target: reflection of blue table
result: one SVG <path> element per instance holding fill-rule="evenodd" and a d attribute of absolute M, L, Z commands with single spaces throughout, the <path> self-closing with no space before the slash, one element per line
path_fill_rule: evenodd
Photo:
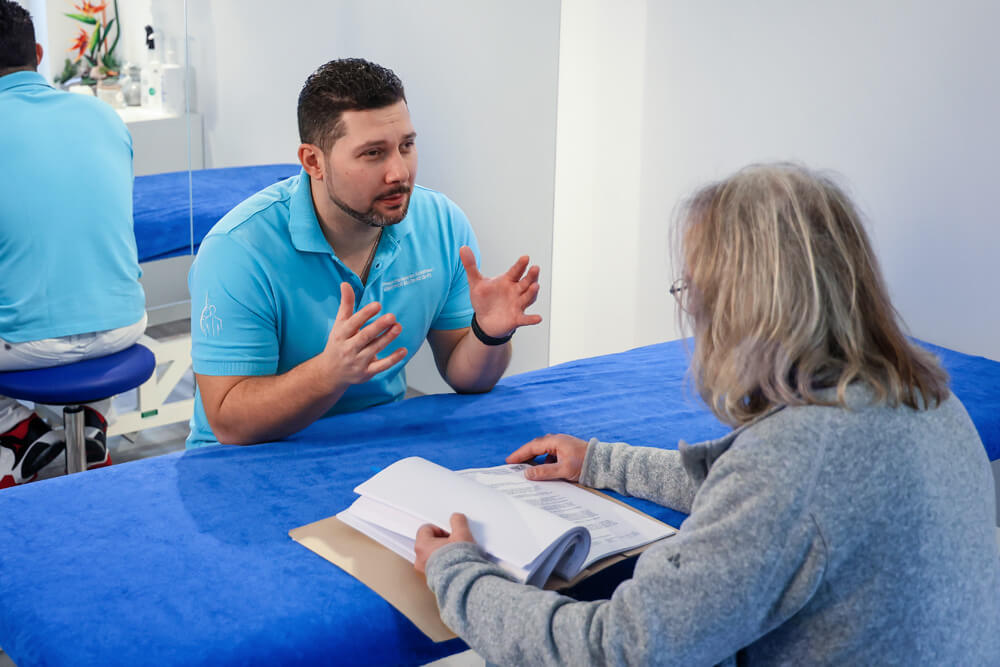
<path fill-rule="evenodd" d="M 215 446 L 46 481 L 0 492 L 0 644 L 18 664 L 418 664 L 465 648 L 459 640 L 435 645 L 366 586 L 288 538 L 287 530 L 334 514 L 353 500 L 352 488 L 389 462 L 415 453 L 452 468 L 496 464 L 514 447 L 546 431 L 675 448 L 678 437 L 693 440 L 718 436 L 727 431 L 682 387 L 685 365 L 681 343 L 666 343 L 619 354 L 574 362 L 505 379 L 491 394 L 427 396 L 324 420 L 286 441 L 246 448 Z M 1000 458 L 1000 364 L 939 349 L 993 459 Z M 674 524 L 684 516 L 649 503 L 629 500 L 645 511 Z"/>
<path fill-rule="evenodd" d="M 253 194 L 276 182 L 298 174 L 301 168 L 297 163 L 195 170 L 191 173 L 189 198 L 189 175 L 187 171 L 140 176 L 135 178 L 133 192 L 133 214 L 139 261 L 145 262 L 191 253 L 193 235 L 195 251 L 204 236 L 217 221 L 239 203 Z"/>

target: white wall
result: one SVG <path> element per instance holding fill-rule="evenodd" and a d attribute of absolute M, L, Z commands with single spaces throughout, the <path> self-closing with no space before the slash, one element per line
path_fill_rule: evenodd
<path fill-rule="evenodd" d="M 561 20 L 555 202 L 553 228 L 552 320 L 549 350 L 550 364 L 615 351 L 638 345 L 642 338 L 637 319 L 644 291 L 641 271 L 640 200 L 643 99 L 644 95 L 646 0 L 575 0 L 563 3 Z"/>
<path fill-rule="evenodd" d="M 590 116 L 621 117 L 624 125 L 591 123 L 592 131 L 618 138 L 631 147 L 636 129 L 628 124 L 641 115 L 639 149 L 603 149 L 604 137 L 590 140 L 595 152 L 589 167 L 608 179 L 598 211 L 572 234 L 559 233 L 554 244 L 558 271 L 565 252 L 577 266 L 577 300 L 601 291 L 608 244 L 586 246 L 578 239 L 605 238 L 619 252 L 621 223 L 608 213 L 634 173 L 629 157 L 640 164 L 639 225 L 631 240 L 639 250 L 635 276 L 621 276 L 622 299 L 611 304 L 563 301 L 563 283 L 553 286 L 553 359 L 567 334 L 556 315 L 567 311 L 569 322 L 586 307 L 622 323 L 617 333 L 606 327 L 600 340 L 573 348 L 573 357 L 673 338 L 673 313 L 665 291 L 674 276 L 666 255 L 668 222 L 675 203 L 698 185 L 754 161 L 791 159 L 838 171 L 865 213 L 894 301 L 915 336 L 968 353 L 1000 359 L 1000 299 L 997 295 L 997 254 L 1000 249 L 1000 223 L 993 200 L 998 187 L 995 156 L 1000 154 L 1000 80 L 996 75 L 1000 46 L 993 35 L 1000 22 L 1000 2 L 971 0 L 945 4 L 927 1 L 808 3 L 786 0 L 741 3 L 707 0 L 699 3 L 647 1 L 644 25 L 627 37 L 607 16 L 611 2 L 565 3 L 562 39 L 631 51 L 630 39 L 644 44 L 646 54 L 622 65 L 619 81 L 596 69 L 589 85 L 625 92 L 634 88 L 631 71 L 643 71 L 642 96 L 591 98 Z M 566 11 L 590 12 L 581 34 L 567 35 Z M 563 165 L 564 98 L 560 89 L 559 166 Z M 579 58 L 560 62 L 560 75 L 585 63 Z M 562 230 L 558 203 L 568 196 L 559 181 L 556 230 Z M 630 4 L 624 14 L 636 17 L 640 11 Z M 636 290 L 631 304 L 624 291 Z M 615 177 L 620 164 L 626 179 Z"/>
<path fill-rule="evenodd" d="M 529 254 L 542 268 L 543 288 L 533 312 L 542 313 L 545 322 L 517 333 L 510 373 L 543 367 L 548 363 L 548 326 L 558 52 L 559 0 L 518 0 L 498 2 L 372 0 L 300 1 L 280 5 L 262 0 L 218 0 L 189 4 L 190 49 L 199 110 L 205 118 L 206 167 L 295 161 L 298 140 L 295 111 L 298 93 L 306 77 L 321 64 L 337 57 L 364 57 L 392 68 L 403 80 L 418 136 L 420 184 L 445 192 L 465 210 L 476 232 L 483 252 L 483 271 L 494 275 L 506 269 L 520 254 Z M 408 383 L 424 392 L 444 389 L 426 348 L 408 367 Z"/>
<path fill-rule="evenodd" d="M 1000 150 L 1000 81 L 996 73 L 1000 52 L 994 29 L 1000 24 L 1000 4 L 989 0 L 965 0 L 945 5 L 931 1 L 803 3 L 790 0 L 755 2 L 650 3 L 644 138 L 652 148 L 643 153 L 644 199 L 652 208 L 665 189 L 673 200 L 695 182 L 720 175 L 754 160 L 793 159 L 839 171 L 870 220 L 869 226 L 895 303 L 915 336 L 962 351 L 1000 359 L 1000 303 L 996 265 L 1000 242 L 1000 222 L 994 200 L 999 175 L 994 162 Z"/>

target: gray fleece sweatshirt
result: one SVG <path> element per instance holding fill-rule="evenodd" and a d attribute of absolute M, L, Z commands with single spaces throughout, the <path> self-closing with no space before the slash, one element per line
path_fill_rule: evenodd
<path fill-rule="evenodd" d="M 865 388 L 851 387 L 848 397 L 852 409 L 810 406 L 778 410 L 715 441 L 681 445 L 676 451 L 590 441 L 580 482 L 652 501 L 690 513 L 678 534 L 652 547 L 639 557 L 632 579 L 621 583 L 610 600 L 585 602 L 515 583 L 468 543 L 447 545 L 427 562 L 427 580 L 438 601 L 444 621 L 487 661 L 505 665 L 714 664 L 735 659 L 739 664 L 838 665 L 1000 665 L 1000 556 L 996 542 L 991 470 L 978 434 L 958 398 L 951 397 L 935 409 L 924 411 L 873 405 Z"/>

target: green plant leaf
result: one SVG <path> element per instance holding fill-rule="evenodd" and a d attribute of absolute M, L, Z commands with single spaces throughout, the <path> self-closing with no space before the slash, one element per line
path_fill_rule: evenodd
<path fill-rule="evenodd" d="M 56 82 L 61 84 L 67 81 L 71 78 L 76 75 L 76 70 L 75 63 L 68 58 L 66 58 L 64 62 L 63 69 L 60 75 L 57 77 Z"/>
<path fill-rule="evenodd" d="M 64 15 L 70 18 L 81 22 L 90 25 L 95 25 L 98 23 L 97 19 L 92 16 L 87 15 L 83 14 L 71 13 L 64 13 Z"/>
<path fill-rule="evenodd" d="M 119 42 L 121 34 L 121 23 L 119 19 L 116 24 L 116 34 L 113 42 L 108 51 L 109 54 L 114 52 Z M 118 7 L 118 0 L 113 0 L 114 14 L 115 19 L 118 19 L 119 12 Z"/>
<path fill-rule="evenodd" d="M 109 47 L 108 43 L 108 39 L 111 33 L 112 28 L 116 23 L 116 18 L 113 17 L 105 26 L 103 32 L 103 37 L 105 57 L 112 56 L 118 43 L 118 37 L 120 37 L 120 29 L 117 30 L 118 34 Z"/>
<path fill-rule="evenodd" d="M 100 41 L 101 30 L 100 26 L 97 26 L 92 34 L 89 46 L 88 47 L 92 54 Z"/>
<path fill-rule="evenodd" d="M 100 59 L 105 69 L 116 72 L 121 71 L 121 64 L 113 54 L 107 53 Z"/>

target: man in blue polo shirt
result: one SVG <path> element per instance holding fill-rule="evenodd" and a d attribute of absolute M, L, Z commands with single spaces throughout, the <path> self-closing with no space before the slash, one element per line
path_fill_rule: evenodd
<path fill-rule="evenodd" d="M 224 217 L 205 237 L 189 276 L 192 305 L 192 353 L 197 389 L 189 448 L 212 443 L 249 444 L 282 438 L 326 415 L 355 410 L 403 398 L 406 386 L 403 365 L 427 339 L 442 377 L 458 392 L 490 391 L 510 360 L 510 339 L 517 327 L 539 323 L 542 317 L 524 313 L 538 296 L 538 266 L 528 267 L 528 257 L 521 257 L 503 276 L 483 278 L 477 268 L 478 247 L 464 213 L 444 195 L 415 184 L 418 151 L 402 84 L 392 71 L 364 60 L 348 59 L 328 62 L 307 79 L 298 100 L 300 174 L 253 195 Z"/>
<path fill-rule="evenodd" d="M 129 132 L 112 108 L 97 99 L 54 90 L 36 70 L 43 48 L 36 44 L 30 14 L 13 1 L 0 0 L 0 313 L 0 372 L 45 367 L 106 355 L 128 347 L 142 335 L 145 327 L 145 306 L 132 223 L 132 147 Z M 9 397 L 0 397 L 0 488 L 28 481 L 64 448 L 62 433 L 53 432 L 37 415 Z M 85 408 L 88 468 L 108 464 L 105 412 L 110 400 Z"/>

